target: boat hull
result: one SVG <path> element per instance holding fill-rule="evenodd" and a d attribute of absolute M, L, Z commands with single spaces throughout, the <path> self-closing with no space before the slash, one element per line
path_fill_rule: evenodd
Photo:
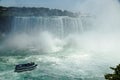
<path fill-rule="evenodd" d="M 25 67 L 27 68 L 23 67 L 25 68 L 15 69 L 14 73 L 15 72 L 22 72 L 34 70 L 37 66 L 38 65 L 33 65 L 35 66 Z"/>

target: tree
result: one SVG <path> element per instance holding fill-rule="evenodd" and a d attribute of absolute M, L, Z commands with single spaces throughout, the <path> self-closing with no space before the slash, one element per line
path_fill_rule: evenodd
<path fill-rule="evenodd" d="M 106 80 L 120 80 L 120 64 L 115 67 L 117 68 L 110 67 L 110 69 L 114 70 L 114 73 L 112 74 L 108 74 L 104 75 Z"/>

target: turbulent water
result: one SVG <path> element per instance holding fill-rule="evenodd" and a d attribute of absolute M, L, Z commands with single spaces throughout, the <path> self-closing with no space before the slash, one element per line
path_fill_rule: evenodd
<path fill-rule="evenodd" d="M 91 32 L 93 27 L 93 17 L 86 17 L 88 16 L 84 17 L 75 18 L 67 17 L 15 17 L 13 21 L 13 28 L 12 26 L 10 35 L 6 36 L 5 35 L 4 41 L 2 41 L 0 49 L 0 79 L 3 80 L 104 80 L 104 73 L 109 72 L 108 67 L 112 65 L 111 63 L 111 59 L 109 57 L 108 53 L 112 51 L 107 50 L 113 48 L 111 42 L 116 41 L 117 40 L 111 40 L 110 42 L 109 38 L 113 37 L 115 35 L 111 36 L 109 34 L 104 36 L 104 40 L 103 38 L 103 34 L 102 34 Z M 16 64 L 23 63 L 31 62 L 32 61 L 38 64 L 37 68 L 34 70 L 29 72 L 17 73 L 14 72 L 14 68 Z M 108 37 L 106 39 L 106 36 L 110 36 Z"/>
<path fill-rule="evenodd" d="M 80 5 L 82 7 L 78 7 L 82 12 L 86 11 L 91 14 L 92 14 L 92 16 L 88 16 L 70 17 L 64 16 L 42 17 L 13 17 L 15 18 L 11 21 L 12 26 L 10 30 L 9 29 L 9 34 L 3 34 L 0 38 L 0 80 L 105 80 L 104 78 L 104 74 L 112 72 L 109 68 L 111 66 L 115 67 L 114 66 L 120 63 L 119 59 L 120 59 L 119 52 L 120 54 L 120 21 L 120 6 L 118 1 L 116 0 L 85 0 L 85 2 Z M 14 72 L 15 65 L 18 64 L 22 63 L 26 63 L 28 62 L 34 62 L 38 64 L 37 68 L 31 71 L 24 72 L 18 73 Z"/>
<path fill-rule="evenodd" d="M 120 54 L 119 46 L 120 48 L 120 38 L 119 34 L 120 34 L 119 30 L 120 30 L 119 26 L 120 16 L 119 18 L 120 10 L 119 12 L 120 7 L 118 6 L 118 2 L 110 0 L 103 1 L 99 2 L 92 0 L 92 2 L 87 1 L 87 3 L 83 5 L 83 7 L 87 5 L 87 7 L 89 2 L 91 4 L 92 8 L 98 8 L 96 9 L 89 9 L 92 10 L 90 11 L 95 10 L 94 13 L 96 12 L 96 16 L 88 16 L 70 17 L 64 16 L 42 17 L 15 17 L 12 21 L 12 27 L 11 27 L 9 35 L 3 35 L 3 36 L 0 40 L 0 80 L 104 80 L 104 74 L 112 72 L 109 69 L 110 66 L 114 66 L 120 63 L 119 58 L 120 60 L 119 52 Z M 15 65 L 18 64 L 22 63 L 26 63 L 28 62 L 34 62 L 38 65 L 36 69 L 31 71 L 19 73 L 15 73 L 14 70 Z M 109 5 L 105 4 L 103 7 L 104 3 L 105 1 L 105 3 L 109 2 Z M 101 9 L 102 6 L 102 11 L 97 11 Z"/>

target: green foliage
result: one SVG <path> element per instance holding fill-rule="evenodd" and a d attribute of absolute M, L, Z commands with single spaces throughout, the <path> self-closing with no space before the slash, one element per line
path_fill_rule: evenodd
<path fill-rule="evenodd" d="M 68 16 L 73 17 L 77 16 L 77 14 L 69 11 L 64 10 L 64 11 L 57 9 L 52 9 L 41 7 L 37 8 L 39 7 L 6 7 L 0 6 L 0 16 Z"/>
<path fill-rule="evenodd" d="M 112 74 L 106 74 L 105 77 L 106 80 L 120 80 L 120 64 L 115 67 L 117 68 L 110 67 L 110 69 L 114 70 L 114 73 Z"/>

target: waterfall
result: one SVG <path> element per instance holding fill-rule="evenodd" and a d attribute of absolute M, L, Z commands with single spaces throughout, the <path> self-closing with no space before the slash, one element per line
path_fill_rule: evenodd
<path fill-rule="evenodd" d="M 29 33 L 33 33 L 37 31 L 38 32 L 43 31 L 47 31 L 51 33 L 57 35 L 55 36 L 63 37 L 69 34 L 74 33 L 81 33 L 88 29 L 89 29 L 91 23 L 89 19 L 87 19 L 91 17 L 81 17 L 75 18 L 75 17 L 59 16 L 55 16 L 53 17 L 15 17 L 13 21 L 12 29 L 12 33 L 23 33 L 21 32 Z"/>

